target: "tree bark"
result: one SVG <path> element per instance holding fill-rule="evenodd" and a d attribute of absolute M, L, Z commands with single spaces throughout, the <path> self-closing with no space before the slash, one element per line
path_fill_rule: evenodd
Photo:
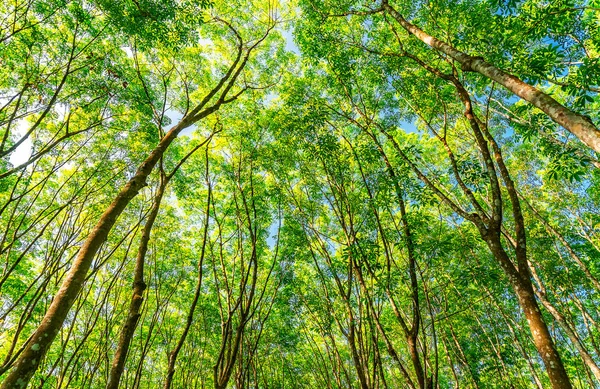
<path fill-rule="evenodd" d="M 140 315 L 140 311 L 143 301 L 143 296 L 146 286 L 144 279 L 144 265 L 152 228 L 159 211 L 162 199 L 167 182 L 161 170 L 160 184 L 155 195 L 151 211 L 144 227 L 137 253 L 133 286 L 133 291 L 126 321 L 122 328 L 117 348 L 114 355 L 109 378 L 106 389 L 118 389 L 121 376 L 123 372 L 130 344 L 135 332 Z"/>
<path fill-rule="evenodd" d="M 494 234 L 497 238 L 495 239 L 489 235 L 485 238 L 488 246 L 508 277 L 510 283 L 514 290 L 529 326 L 536 348 L 546 368 L 553 389 L 571 389 L 572 386 L 563 364 L 560 356 L 538 305 L 531 280 L 528 276 L 521 275 L 512 264 L 507 254 L 500 245 L 500 234 Z"/>

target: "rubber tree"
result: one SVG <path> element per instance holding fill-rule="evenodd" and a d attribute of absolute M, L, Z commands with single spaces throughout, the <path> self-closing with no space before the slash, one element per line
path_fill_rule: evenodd
<path fill-rule="evenodd" d="M 557 101 L 547 93 L 487 61 L 481 56 L 468 54 L 453 45 L 430 34 L 409 21 L 387 0 L 382 0 L 378 6 L 364 10 L 354 10 L 330 13 L 326 10 L 320 8 L 316 5 L 312 5 L 323 17 L 347 17 L 351 15 L 364 16 L 378 14 L 385 14 L 391 16 L 407 33 L 421 41 L 437 52 L 452 59 L 460 64 L 463 72 L 476 72 L 504 87 L 515 95 L 530 103 L 545 113 L 551 120 L 565 128 L 591 149 L 600 153 L 600 131 L 588 116 L 576 112 Z"/>
<path fill-rule="evenodd" d="M 216 84 L 181 120 L 170 129 L 138 167 L 135 173 L 121 189 L 103 213 L 79 249 L 78 253 L 53 300 L 37 328 L 31 336 L 27 345 L 2 383 L 1 389 L 20 389 L 26 387 L 58 334 L 77 296 L 81 290 L 93 260 L 100 247 L 106 240 L 112 228 L 121 214 L 134 197 L 147 185 L 146 180 L 171 144 L 183 130 L 216 112 L 223 106 L 234 101 L 249 88 L 247 85 L 233 91 L 253 52 L 265 39 L 274 26 L 272 20 L 263 36 L 250 44 L 244 42 L 236 30 L 237 47 L 235 58 L 225 73 Z"/>

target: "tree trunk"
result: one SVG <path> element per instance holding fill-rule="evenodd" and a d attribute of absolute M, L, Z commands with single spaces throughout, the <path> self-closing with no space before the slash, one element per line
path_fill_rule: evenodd
<path fill-rule="evenodd" d="M 121 376 L 123 372 L 130 344 L 135 332 L 140 315 L 140 311 L 143 301 L 143 294 L 146 288 L 144 280 L 144 263 L 152 228 L 159 211 L 167 181 L 161 171 L 160 183 L 155 195 L 152 208 L 144 227 L 137 253 L 132 295 L 127 318 L 122 328 L 117 348 L 114 355 L 109 378 L 106 389 L 118 389 Z"/>
<path fill-rule="evenodd" d="M 556 308 L 548 299 L 544 288 L 539 288 L 535 291 L 542 304 L 554 318 L 559 326 L 564 330 L 567 336 L 571 341 L 579 353 L 582 359 L 591 371 L 598 382 L 600 382 L 600 369 L 583 343 L 576 332 L 576 328 L 572 328 L 568 322 L 566 317 L 560 312 Z"/>
<path fill-rule="evenodd" d="M 550 380 L 553 389 L 572 389 L 571 383 L 555 345 L 546 323 L 542 315 L 537 302 L 531 280 L 528 274 L 522 276 L 512 264 L 509 257 L 500 244 L 500 234 L 491 234 L 487 236 L 488 246 L 508 277 L 510 283 L 514 290 L 529 326 L 536 348 L 543 362 Z M 495 239 L 490 236 L 495 235 Z"/>
<path fill-rule="evenodd" d="M 571 389 L 572 387 L 549 331 L 541 313 L 530 282 L 521 282 L 520 285 L 515 285 L 514 287 L 520 304 L 523 309 L 533 337 L 535 345 L 541 356 L 554 389 Z"/>

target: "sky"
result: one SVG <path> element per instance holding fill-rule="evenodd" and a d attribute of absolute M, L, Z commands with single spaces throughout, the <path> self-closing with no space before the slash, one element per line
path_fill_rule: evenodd
<path fill-rule="evenodd" d="M 31 155 L 32 143 L 28 137 L 11 155 L 10 153 L 9 161 L 13 166 L 17 166 L 27 161 Z M 18 121 L 18 123 L 14 132 L 16 139 L 21 139 L 26 132 L 29 127 L 27 122 L 24 120 Z"/>

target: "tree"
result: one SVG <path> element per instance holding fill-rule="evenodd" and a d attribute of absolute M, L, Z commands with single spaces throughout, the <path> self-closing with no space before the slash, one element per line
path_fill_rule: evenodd
<path fill-rule="evenodd" d="M 365 2 L 348 1 L 244 2 L 231 3 L 151 0 L 93 1 L 16 0 L 0 6 L 0 291 L 0 385 L 4 388 L 273 388 L 386 389 L 597 387 L 600 381 L 600 311 L 595 303 L 600 292 L 599 183 L 598 154 L 577 137 L 597 134 L 599 88 L 597 2 L 576 0 Z"/>

